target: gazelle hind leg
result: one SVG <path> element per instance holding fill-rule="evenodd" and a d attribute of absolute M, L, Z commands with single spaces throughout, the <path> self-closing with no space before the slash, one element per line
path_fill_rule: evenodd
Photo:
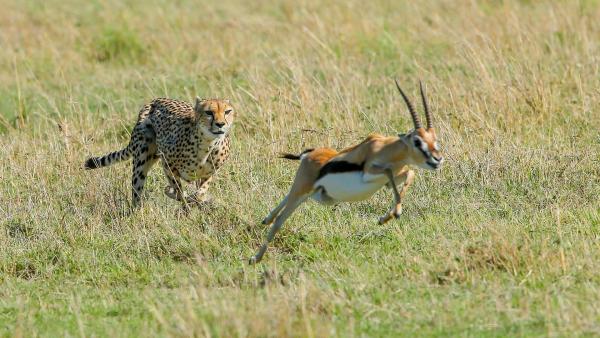
<path fill-rule="evenodd" d="M 256 255 L 250 258 L 249 264 L 254 264 L 260 262 L 267 249 L 269 244 L 273 239 L 275 235 L 279 230 L 288 217 L 296 210 L 298 206 L 304 202 L 311 194 L 306 194 L 304 195 L 287 196 L 285 200 L 286 202 L 284 207 L 280 214 L 275 218 L 275 221 L 268 233 L 266 240 L 264 241 Z M 276 209 L 280 207 L 278 206 Z"/>
<path fill-rule="evenodd" d="M 287 195 L 284 199 L 267 217 L 264 222 L 267 223 L 274 220 L 274 224 L 271 227 L 265 240 L 256 254 L 249 261 L 250 265 L 260 262 L 267 249 L 267 247 L 288 217 L 309 197 L 315 192 L 314 188 L 314 184 L 319 172 L 320 164 L 312 161 L 308 158 L 304 158 L 301 162 L 295 177 L 294 182 Z"/>
<path fill-rule="evenodd" d="M 288 195 L 286 195 L 284 199 L 276 206 L 262 222 L 262 224 L 267 225 L 271 224 L 275 218 L 281 211 L 285 206 L 288 200 Z"/>
<path fill-rule="evenodd" d="M 389 184 L 393 192 L 394 196 L 394 203 L 386 215 L 382 216 L 379 220 L 379 224 L 384 224 L 393 218 L 397 218 L 401 215 L 402 211 L 402 200 L 408 189 L 414 180 L 414 171 L 410 170 L 402 173 L 396 177 L 400 182 L 403 182 L 403 185 L 400 191 L 398 191 L 395 179 L 391 170 L 387 169 L 386 168 L 385 173 L 390 181 Z"/>

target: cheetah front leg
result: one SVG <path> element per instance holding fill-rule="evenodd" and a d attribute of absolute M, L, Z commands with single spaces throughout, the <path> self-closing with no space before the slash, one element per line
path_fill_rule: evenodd
<path fill-rule="evenodd" d="M 212 203 L 212 197 L 208 194 L 208 190 L 211 180 L 212 182 L 212 176 L 206 179 L 200 179 L 195 182 L 196 191 L 191 196 L 187 197 L 186 201 L 197 205 L 208 204 Z"/>
<path fill-rule="evenodd" d="M 164 191 L 165 195 L 169 197 L 178 201 L 184 201 L 184 196 L 183 187 L 181 181 L 163 160 L 163 170 L 168 181 L 168 185 L 165 187 Z"/>

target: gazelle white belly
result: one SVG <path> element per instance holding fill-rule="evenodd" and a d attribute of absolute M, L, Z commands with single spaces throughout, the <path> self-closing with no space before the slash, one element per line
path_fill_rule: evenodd
<path fill-rule="evenodd" d="M 319 193 L 315 194 L 313 198 L 321 202 L 330 203 L 334 201 L 326 201 L 327 197 L 336 201 L 359 201 L 364 200 L 370 197 L 384 185 L 387 181 L 386 175 L 375 175 L 367 174 L 361 171 L 354 171 L 350 172 L 345 172 L 328 174 L 318 180 L 313 187 L 317 188 L 322 187 L 325 191 L 326 197 Z"/>

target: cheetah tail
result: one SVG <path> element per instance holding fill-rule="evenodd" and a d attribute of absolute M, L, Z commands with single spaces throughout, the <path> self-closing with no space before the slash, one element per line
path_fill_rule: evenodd
<path fill-rule="evenodd" d="M 292 160 L 300 160 L 304 154 L 308 153 L 314 150 L 315 149 L 305 149 L 301 154 L 297 155 L 289 153 L 281 153 L 279 157 L 282 158 Z"/>
<path fill-rule="evenodd" d="M 124 148 L 124 149 L 110 153 L 104 156 L 98 157 L 93 157 L 89 158 L 85 161 L 84 168 L 88 170 L 91 169 L 95 169 L 108 166 L 113 164 L 119 162 L 129 159 L 132 155 L 129 147 Z"/>

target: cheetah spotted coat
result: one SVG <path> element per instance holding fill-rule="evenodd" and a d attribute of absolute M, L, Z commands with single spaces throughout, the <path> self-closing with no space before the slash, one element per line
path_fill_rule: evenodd
<path fill-rule="evenodd" d="M 113 152 L 101 157 L 91 157 L 85 163 L 85 169 L 95 169 L 133 158 L 132 191 L 133 205 L 138 207 L 148 172 L 159 159 L 169 183 L 165 189 L 165 195 L 180 201 L 191 202 L 202 202 L 208 199 L 208 185 L 216 171 L 220 168 L 229 156 L 230 144 L 229 132 L 233 119 L 233 109 L 228 101 L 215 99 L 203 100 L 197 98 L 195 107 L 185 101 L 163 98 L 159 98 L 146 105 L 141 109 L 128 146 L 122 150 Z M 181 180 L 188 182 L 196 182 L 196 192 L 185 199 Z"/>

